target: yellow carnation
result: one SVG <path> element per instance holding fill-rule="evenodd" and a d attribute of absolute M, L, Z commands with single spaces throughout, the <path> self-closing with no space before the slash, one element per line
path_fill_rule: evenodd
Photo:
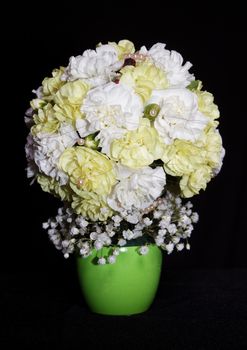
<path fill-rule="evenodd" d="M 164 72 L 159 68 L 155 66 L 149 62 L 142 62 L 135 67 L 133 66 L 126 66 L 120 70 L 122 75 L 119 81 L 132 87 L 135 91 L 143 100 L 145 103 L 150 97 L 153 89 L 164 89 L 168 87 L 168 81 Z"/>
<path fill-rule="evenodd" d="M 177 139 L 170 145 L 164 145 L 164 150 L 163 154 L 161 158 L 164 163 L 164 168 L 167 173 L 173 176 L 182 176 L 185 174 L 189 174 L 197 169 L 205 163 L 205 159 L 207 151 L 202 148 L 198 145 L 187 141 Z"/>
<path fill-rule="evenodd" d="M 207 184 L 213 175 L 213 170 L 218 168 L 220 166 L 222 159 L 222 140 L 220 135 L 217 130 L 211 128 L 203 135 L 201 139 L 194 144 L 188 141 L 179 140 L 175 140 L 172 145 L 164 145 L 164 152 L 161 158 L 164 163 L 164 168 L 167 173 L 172 176 L 181 177 L 179 185 L 184 197 L 189 197 L 199 193 L 200 189 L 205 189 Z"/>
<path fill-rule="evenodd" d="M 210 181 L 212 176 L 213 176 L 211 168 L 208 166 L 202 166 L 195 171 L 189 175 L 184 175 L 180 181 L 180 187 L 182 192 L 182 196 L 188 198 L 193 196 L 196 194 L 198 194 L 201 189 L 205 190 L 208 182 Z"/>
<path fill-rule="evenodd" d="M 200 111 L 207 116 L 213 119 L 213 120 L 219 118 L 220 115 L 218 107 L 214 102 L 214 95 L 206 91 L 199 91 L 197 90 L 193 92 L 195 92 L 198 98 L 198 105 L 199 111 Z"/>
<path fill-rule="evenodd" d="M 118 42 L 118 44 L 114 42 L 110 42 L 107 44 L 109 44 L 115 48 L 118 54 L 119 61 L 120 60 L 124 59 L 125 56 L 129 54 L 133 54 L 135 52 L 135 48 L 133 43 L 131 41 L 127 40 L 122 40 Z"/>
<path fill-rule="evenodd" d="M 61 106 L 65 104 L 67 104 L 72 105 L 76 107 L 80 107 L 82 104 L 83 100 L 87 93 L 89 89 L 89 85 L 84 82 L 85 81 L 79 80 L 74 80 L 76 81 L 68 82 L 61 87 L 56 93 L 54 97 L 54 101 L 56 105 L 57 104 Z"/>
<path fill-rule="evenodd" d="M 37 113 L 34 114 L 33 119 L 35 123 L 36 124 L 32 126 L 31 131 L 32 135 L 36 135 L 41 132 L 44 133 L 52 133 L 56 132 L 59 128 L 60 124 L 59 120 L 55 117 L 53 106 L 49 103 L 42 108 L 38 109 Z"/>
<path fill-rule="evenodd" d="M 46 96 L 52 95 L 56 93 L 63 85 L 65 82 L 61 80 L 61 76 L 63 75 L 65 69 L 63 68 L 65 67 L 60 67 L 60 69 L 54 69 L 52 72 L 52 77 L 50 78 L 46 77 L 43 81 L 42 84 L 43 90 L 43 94 Z"/>
<path fill-rule="evenodd" d="M 74 210 L 76 214 L 81 215 L 88 218 L 93 221 L 99 221 L 97 220 L 103 221 L 107 220 L 108 217 L 113 215 L 113 212 L 106 203 L 103 197 L 96 194 L 96 193 L 84 191 L 81 191 L 80 196 L 73 196 L 72 203 L 71 205 Z"/>
<path fill-rule="evenodd" d="M 85 191 L 94 192 L 101 195 L 109 194 L 113 185 L 114 185 L 116 181 L 115 176 L 115 172 L 113 168 L 113 164 L 111 160 L 106 156 L 97 151 L 84 147 L 76 147 L 72 148 L 67 148 L 62 154 L 59 160 L 59 166 L 63 171 L 69 175 L 69 184 L 72 190 L 79 196 L 83 196 Z"/>
<path fill-rule="evenodd" d="M 80 108 L 85 97 L 89 89 L 89 87 L 86 83 L 81 80 L 77 80 L 72 82 L 69 82 L 62 86 L 57 92 L 54 97 L 55 104 L 53 108 L 54 112 L 54 118 L 58 120 L 60 123 L 64 122 L 69 123 L 74 125 L 76 120 L 83 118 Z"/>
<path fill-rule="evenodd" d="M 40 185 L 43 191 L 46 192 L 50 193 L 57 197 L 59 197 L 64 201 L 70 201 L 71 199 L 71 191 L 65 186 L 61 186 L 58 181 L 57 182 L 54 178 L 48 177 L 49 176 L 39 174 L 37 177 L 37 181 Z"/>
<path fill-rule="evenodd" d="M 83 118 L 82 114 L 80 111 L 80 107 L 88 91 L 89 87 L 87 84 L 80 80 L 75 80 L 77 81 L 69 82 L 61 86 L 61 87 L 52 97 L 51 103 L 47 103 L 42 100 L 36 99 L 32 101 L 31 106 L 35 106 L 39 108 L 37 112 L 33 117 L 35 124 L 32 128 L 32 134 L 35 135 L 40 132 L 47 133 L 52 133 L 57 131 L 62 123 L 68 123 L 74 125 L 76 120 Z"/>
<path fill-rule="evenodd" d="M 125 134 L 123 138 L 114 140 L 111 145 L 111 158 L 116 161 L 120 161 L 122 164 L 127 166 L 131 168 L 140 168 L 151 164 L 155 160 L 160 158 L 162 154 L 163 150 L 163 146 L 161 142 L 158 134 L 156 130 L 150 125 L 150 121 L 143 117 L 140 127 L 135 131 L 131 131 Z"/>
<path fill-rule="evenodd" d="M 204 140 L 206 152 L 207 152 L 206 156 L 207 160 L 207 164 L 213 169 L 218 168 L 221 162 L 223 146 L 222 145 L 222 140 L 221 136 L 217 130 L 213 128 L 210 128 L 205 135 L 205 140 Z"/>

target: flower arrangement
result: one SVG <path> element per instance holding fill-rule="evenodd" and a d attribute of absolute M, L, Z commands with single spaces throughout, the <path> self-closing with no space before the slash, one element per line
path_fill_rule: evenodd
<path fill-rule="evenodd" d="M 95 50 L 85 50 L 82 55 L 70 58 L 68 66 L 53 70 L 52 77 L 44 79 L 41 86 L 34 92 L 36 96 L 26 114 L 25 120 L 30 132 L 27 138 L 26 153 L 28 162 L 27 176 L 37 180 L 43 190 L 60 198 L 64 204 L 58 211 L 57 216 L 43 223 L 43 228 L 48 230 L 48 234 L 57 249 L 61 250 L 65 258 L 76 251 L 83 257 L 89 256 L 93 249 L 100 250 L 105 246 L 112 246 L 111 255 L 98 257 L 98 264 L 114 263 L 118 255 L 126 250 L 128 245 L 139 245 L 139 254 L 147 254 L 151 242 L 170 253 L 174 250 L 191 249 L 188 240 L 195 224 L 198 220 L 198 214 L 192 211 L 192 203 L 183 201 L 206 189 L 207 184 L 221 169 L 224 152 L 218 126 L 219 111 L 212 94 L 202 89 L 202 83 L 190 73 L 191 63 L 183 63 L 183 58 L 178 52 L 166 50 L 165 44 L 157 43 L 148 50 L 145 46 L 136 52 L 132 41 L 122 40 L 118 43 L 98 44 Z"/>

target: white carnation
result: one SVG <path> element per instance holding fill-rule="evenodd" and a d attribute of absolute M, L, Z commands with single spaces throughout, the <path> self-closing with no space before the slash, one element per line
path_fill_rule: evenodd
<path fill-rule="evenodd" d="M 221 169 L 223 164 L 223 160 L 225 156 L 225 150 L 222 146 L 220 157 L 219 163 L 216 169 L 215 167 L 213 170 L 213 175 L 216 176 L 217 176 Z"/>
<path fill-rule="evenodd" d="M 167 144 L 171 143 L 175 138 L 179 139 L 188 140 L 194 142 L 200 137 L 205 126 L 208 122 L 208 118 L 201 113 L 198 109 L 197 96 L 187 89 L 167 89 L 165 90 L 154 90 L 148 104 L 155 103 L 159 105 L 161 109 L 154 122 L 154 126 L 165 143 Z"/>
<path fill-rule="evenodd" d="M 26 154 L 29 161 L 28 171 L 30 176 L 34 176 L 38 171 L 59 181 L 62 186 L 67 182 L 67 175 L 63 171 L 59 170 L 57 166 L 59 158 L 66 148 L 71 147 L 75 144 L 78 139 L 78 135 L 72 126 L 68 124 L 63 124 L 60 128 L 58 133 L 50 134 L 44 134 L 40 133 L 36 136 L 29 135 L 27 144 L 26 145 Z M 37 167 L 36 171 L 34 167 L 34 163 Z"/>
<path fill-rule="evenodd" d="M 77 57 L 72 56 L 69 61 L 69 64 L 62 78 L 63 80 L 67 80 L 72 81 L 78 79 L 82 79 L 93 87 L 101 85 L 106 83 L 110 81 L 115 75 L 117 70 L 119 70 L 122 65 L 122 62 L 118 60 L 118 55 L 116 50 L 113 46 L 109 45 L 102 45 L 93 50 L 87 50 L 81 55 L 75 56 Z"/>
<path fill-rule="evenodd" d="M 107 201 L 110 207 L 116 211 L 121 212 L 125 210 L 130 210 L 130 211 L 143 209 L 147 207 L 153 203 L 153 201 L 159 197 L 166 183 L 166 178 L 165 173 L 162 167 L 157 167 L 154 169 L 148 166 L 141 169 L 135 170 L 125 167 L 121 165 L 117 165 L 116 168 L 117 174 L 117 178 L 119 182 L 114 188 Z"/>
<path fill-rule="evenodd" d="M 143 106 L 140 97 L 130 88 L 120 84 L 110 83 L 109 84 L 92 89 L 87 95 L 80 110 L 85 116 L 85 120 L 78 120 L 76 126 L 81 137 L 84 137 L 97 131 L 100 131 L 96 138 L 100 141 L 99 146 L 102 147 L 102 152 L 108 154 L 110 150 L 110 144 L 114 139 L 121 138 L 123 134 L 129 130 L 134 130 L 138 128 L 140 118 L 142 114 Z"/>
<path fill-rule="evenodd" d="M 181 55 L 177 52 L 172 50 L 173 51 L 166 50 L 165 47 L 166 45 L 162 43 L 158 43 L 154 45 L 148 51 L 144 45 L 141 49 L 139 53 L 149 56 L 153 61 L 155 65 L 165 71 L 171 87 L 182 88 L 188 86 L 193 79 L 194 81 L 194 75 L 190 74 L 189 70 L 192 66 L 191 62 L 186 62 L 183 66 L 183 59 Z"/>

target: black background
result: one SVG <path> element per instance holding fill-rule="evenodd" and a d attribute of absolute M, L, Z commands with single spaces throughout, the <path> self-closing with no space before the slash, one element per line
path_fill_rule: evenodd
<path fill-rule="evenodd" d="M 2 203 L 4 210 L 1 217 L 2 229 L 1 257 L 3 261 L 0 266 L 3 275 L 34 276 L 33 287 L 37 281 L 37 271 L 43 276 L 42 283 L 51 283 L 52 279 L 60 283 L 62 288 L 68 291 L 68 283 L 76 289 L 73 279 L 74 275 L 74 261 L 64 259 L 49 242 L 46 234 L 41 228 L 41 223 L 54 214 L 61 203 L 42 191 L 37 185 L 30 186 L 25 174 L 26 163 L 24 150 L 25 140 L 28 132 L 24 124 L 24 113 L 32 96 L 32 89 L 37 88 L 44 77 L 50 75 L 53 68 L 68 64 L 69 56 L 80 54 L 86 49 L 95 47 L 98 42 L 117 41 L 126 38 L 134 42 L 136 49 L 143 45 L 149 47 L 157 42 L 165 42 L 169 50 L 175 50 L 194 65 L 191 70 L 203 83 L 204 89 L 213 93 L 221 113 L 219 130 L 222 136 L 226 154 L 223 167 L 220 174 L 210 182 L 206 190 L 192 200 L 195 210 L 200 214 L 200 220 L 192 234 L 191 251 L 175 253 L 164 258 L 164 267 L 166 271 L 190 269 L 205 269 L 242 269 L 247 267 L 246 250 L 247 245 L 246 204 L 246 151 L 247 147 L 246 126 L 246 42 L 244 37 L 245 21 L 241 9 L 233 8 L 216 9 L 208 4 L 200 4 L 201 8 L 183 9 L 178 5 L 168 7 L 166 3 L 152 3 L 148 5 L 124 2 L 97 9 L 98 4 L 94 3 L 86 10 L 75 3 L 59 4 L 53 8 L 46 4 L 31 4 L 25 8 L 19 4 L 2 15 L 8 22 L 1 27 L 1 121 Z"/>

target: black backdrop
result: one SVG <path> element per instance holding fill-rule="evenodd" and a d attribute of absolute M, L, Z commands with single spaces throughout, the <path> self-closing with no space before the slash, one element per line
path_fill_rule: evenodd
<path fill-rule="evenodd" d="M 1 200 L 0 277 L 1 281 L 0 312 L 1 331 L 0 342 L 8 349 L 12 340 L 35 348 L 52 344 L 68 346 L 89 344 L 107 348 L 111 345 L 132 348 L 159 348 L 159 341 L 168 349 L 246 349 L 246 269 L 247 265 L 246 252 L 247 243 L 246 206 L 246 72 L 245 35 L 246 29 L 244 12 L 235 5 L 228 9 L 226 4 L 218 10 L 207 2 L 198 2 L 193 9 L 182 9 L 181 5 L 158 1 L 149 3 L 121 2 L 99 6 L 98 2 L 58 2 L 31 2 L 9 3 L 9 11 L 1 9 L 0 33 L 1 57 L 0 73 L 1 83 L 0 118 L 1 142 Z M 70 56 L 82 53 L 86 48 L 94 48 L 98 42 L 117 41 L 124 38 L 132 40 L 137 48 L 144 44 L 148 47 L 157 42 L 165 42 L 168 49 L 176 50 L 193 63 L 192 71 L 198 79 L 203 81 L 205 89 L 213 93 L 221 111 L 220 130 L 226 150 L 225 160 L 221 173 L 211 181 L 206 190 L 193 199 L 194 206 L 200 215 L 200 220 L 192 234 L 191 251 L 175 253 L 165 257 L 160 292 L 152 309 L 146 314 L 130 318 L 104 318 L 88 313 L 82 304 L 74 272 L 74 259 L 65 260 L 60 253 L 54 249 L 40 224 L 54 214 L 60 203 L 35 185 L 30 187 L 25 174 L 25 162 L 24 146 L 27 133 L 24 123 L 24 113 L 32 96 L 31 90 L 38 87 L 43 78 L 60 65 L 66 65 Z"/>
<path fill-rule="evenodd" d="M 137 6 L 127 13 L 122 13 L 120 9 L 110 13 L 109 8 L 100 10 L 96 13 L 75 13 L 71 6 L 61 4 L 57 9 L 43 11 L 32 8 L 32 13 L 19 16 L 16 8 L 16 18 L 12 12 L 7 27 L 3 27 L 1 34 L 2 59 L 1 70 L 2 92 L 1 111 L 3 123 L 2 130 L 2 142 L 3 174 L 2 203 L 7 211 L 1 222 L 8 225 L 2 236 L 7 240 L 3 253 L 13 256 L 0 268 L 12 270 L 17 262 L 25 270 L 32 270 L 33 266 L 30 262 L 35 259 L 40 269 L 56 268 L 62 271 L 70 262 L 64 261 L 59 252 L 55 251 L 41 227 L 41 223 L 56 212 L 60 202 L 46 194 L 36 185 L 30 187 L 25 175 L 25 160 L 24 147 L 27 131 L 22 118 L 32 96 L 31 90 L 38 87 L 44 77 L 49 75 L 53 68 L 67 64 L 70 56 L 82 53 L 86 48 L 94 48 L 98 42 L 116 41 L 126 38 L 132 40 L 137 48 L 144 44 L 148 47 L 157 42 L 166 42 L 168 50 L 174 49 L 181 53 L 185 59 L 193 63 L 192 71 L 198 79 L 202 80 L 205 89 L 213 93 L 221 113 L 219 130 L 222 136 L 226 154 L 221 173 L 210 182 L 206 190 L 192 200 L 200 216 L 200 221 L 193 232 L 191 242 L 191 251 L 174 254 L 166 258 L 167 268 L 180 267 L 209 267 L 218 268 L 247 266 L 246 251 L 247 236 L 246 221 L 246 174 L 244 170 L 246 166 L 246 101 L 245 82 L 246 64 L 243 49 L 243 24 L 241 14 L 217 12 L 212 8 L 205 12 L 185 12 L 175 7 L 166 12 L 157 4 L 157 9 L 149 13 L 148 9 L 140 13 Z"/>

